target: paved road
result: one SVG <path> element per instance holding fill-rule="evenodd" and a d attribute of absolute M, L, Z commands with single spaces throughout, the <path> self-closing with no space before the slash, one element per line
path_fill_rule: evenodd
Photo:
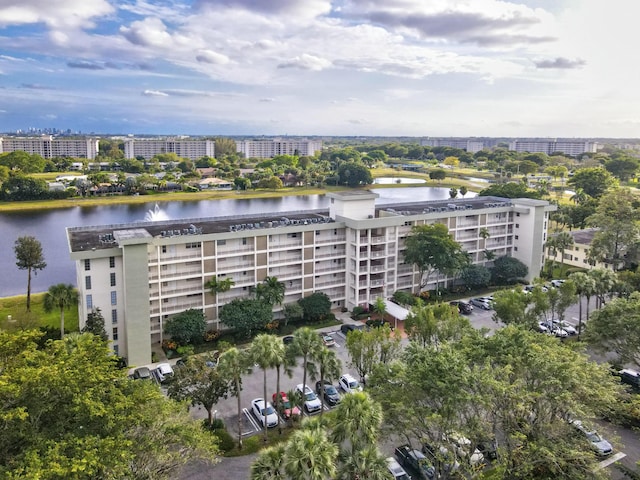
<path fill-rule="evenodd" d="M 255 455 L 233 458 L 224 458 L 216 465 L 193 464 L 186 468 L 180 476 L 181 480 L 241 480 L 248 479 L 250 467 Z M 621 449 L 626 455 L 622 462 L 630 467 L 635 467 L 635 462 L 640 459 L 640 438 L 636 432 L 609 424 L 601 421 L 599 429 L 612 443 L 617 450 Z M 249 409 L 251 399 L 263 396 L 263 373 L 256 367 L 253 372 L 244 378 L 241 402 L 244 408 Z M 237 432 L 237 398 L 230 398 L 217 404 L 217 416 L 224 419 L 229 431 L 234 436 Z M 493 311 L 486 311 L 477 308 L 467 317 L 475 328 L 486 328 L 490 334 L 503 326 L 492 319 Z M 327 329 L 336 341 L 336 352 L 343 364 L 343 372 L 356 373 L 348 365 L 349 361 L 348 354 L 344 345 L 345 339 L 337 327 Z M 302 383 L 302 366 L 294 367 L 292 378 L 281 374 L 281 391 L 293 390 L 297 384 Z M 248 436 L 258 433 L 256 420 L 250 421 L 251 414 L 243 411 L 243 434 Z M 276 372 L 270 369 L 267 374 L 268 393 L 269 397 L 275 392 Z M 567 310 L 565 317 L 568 321 L 577 324 L 579 309 L 577 304 Z M 190 411 L 195 418 L 207 418 L 206 410 L 196 407 Z M 389 441 L 380 446 L 386 455 L 392 455 L 394 442 Z M 611 465 L 610 470 L 614 479 L 626 478 Z M 341 314 L 344 323 L 353 323 L 346 314 Z M 313 388 L 316 384 L 309 379 L 307 383 Z M 595 309 L 595 302 L 592 298 L 591 312 Z M 583 300 L 583 317 L 587 301 Z"/>

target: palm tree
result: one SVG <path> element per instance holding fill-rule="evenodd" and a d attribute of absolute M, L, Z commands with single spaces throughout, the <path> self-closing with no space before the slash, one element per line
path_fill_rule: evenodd
<path fill-rule="evenodd" d="M 318 355 L 318 353 L 324 346 L 320 337 L 316 331 L 308 327 L 303 327 L 294 332 L 294 339 L 292 343 L 292 350 L 298 355 L 303 356 L 303 389 L 307 384 L 307 380 L 308 364 L 310 359 Z"/>
<path fill-rule="evenodd" d="M 322 480 L 335 477 L 337 471 L 335 464 L 335 460 L 339 452 L 337 446 L 329 440 L 325 432 L 320 430 L 314 430 L 302 429 L 295 432 L 287 444 L 287 452 L 284 461 L 284 469 L 289 478 L 300 480 Z"/>
<path fill-rule="evenodd" d="M 578 338 L 580 338 L 583 323 L 582 320 L 582 297 L 584 296 L 587 300 L 587 320 L 588 322 L 589 301 L 591 296 L 595 291 L 596 284 L 594 279 L 586 273 L 582 272 L 577 272 L 570 275 L 570 279 L 574 282 L 579 301 L 579 313 L 578 334 Z"/>
<path fill-rule="evenodd" d="M 26 311 L 30 313 L 31 285 L 31 274 L 37 275 L 38 270 L 44 269 L 47 265 L 44 259 L 41 243 L 35 237 L 29 236 L 18 237 L 14 245 L 14 250 L 17 260 L 16 265 L 21 270 L 27 270 L 28 274 L 27 288 Z"/>
<path fill-rule="evenodd" d="M 489 229 L 486 227 L 481 227 L 479 230 L 479 237 L 483 240 L 482 245 L 483 248 L 486 248 L 486 241 L 491 235 Z"/>
<path fill-rule="evenodd" d="M 284 471 L 284 461 L 286 453 L 286 444 L 280 442 L 280 444 L 267 448 L 261 451 L 256 459 L 251 466 L 250 480 L 261 480 L 284 479 L 286 478 Z"/>
<path fill-rule="evenodd" d="M 617 274 L 610 270 L 601 268 L 589 270 L 588 274 L 595 280 L 595 287 L 594 292 L 596 296 L 596 308 L 601 308 L 605 301 L 605 295 L 613 291 L 617 281 Z"/>
<path fill-rule="evenodd" d="M 332 434 L 334 442 L 340 445 L 350 445 L 352 455 L 361 448 L 376 444 L 378 439 L 383 416 L 381 406 L 376 402 L 372 400 L 366 392 L 357 392 L 343 396 L 341 403 L 337 408 L 336 417 L 341 420 L 335 424 Z"/>
<path fill-rule="evenodd" d="M 377 297 L 373 305 L 372 306 L 372 312 L 378 315 L 380 320 L 384 322 L 384 317 L 387 312 L 386 308 L 386 304 L 384 298 L 380 297 Z"/>
<path fill-rule="evenodd" d="M 279 281 L 276 276 L 269 276 L 264 279 L 262 283 L 256 286 L 255 291 L 256 298 L 261 299 L 273 306 L 282 304 L 284 299 L 285 289 L 284 283 Z"/>
<path fill-rule="evenodd" d="M 250 358 L 246 351 L 241 351 L 234 346 L 220 355 L 217 368 L 219 369 L 222 375 L 229 379 L 230 383 L 230 393 L 237 398 L 238 422 L 237 426 L 238 430 L 238 448 L 242 450 L 242 406 L 241 402 L 242 380 L 243 375 L 250 372 Z"/>
<path fill-rule="evenodd" d="M 70 284 L 59 283 L 50 287 L 46 293 L 44 299 L 44 308 L 46 312 L 52 312 L 55 308 L 59 309 L 60 315 L 60 320 L 61 338 L 64 338 L 64 311 L 72 306 L 77 305 L 78 301 L 78 291 Z"/>
<path fill-rule="evenodd" d="M 313 380 L 319 375 L 319 380 L 321 385 L 324 385 L 325 379 L 333 383 L 340 375 L 342 364 L 335 351 L 323 346 L 313 357 L 313 362 L 309 364 L 310 374 Z M 320 416 L 322 417 L 324 410 L 324 395 L 322 391 L 319 394 L 322 405 Z"/>
<path fill-rule="evenodd" d="M 265 403 L 264 416 L 264 441 L 268 442 L 267 429 L 267 411 L 266 407 L 267 397 L 267 370 L 275 366 L 285 354 L 285 347 L 282 341 L 273 335 L 269 334 L 260 334 L 255 337 L 249 349 L 249 354 L 254 362 L 263 372 L 263 398 Z"/>
<path fill-rule="evenodd" d="M 459 191 L 462 197 L 464 198 L 468 192 L 468 190 L 466 186 L 461 186 L 463 187 L 460 187 Z"/>
<path fill-rule="evenodd" d="M 361 449 L 353 454 L 340 455 L 337 480 L 351 480 L 356 479 L 379 480 L 385 480 L 389 479 L 386 459 L 381 453 L 376 445 L 371 445 Z"/>
<path fill-rule="evenodd" d="M 290 379 L 293 373 L 292 367 L 296 366 L 296 360 L 295 355 L 290 347 L 281 342 L 278 342 L 282 344 L 282 350 L 278 349 L 273 359 L 275 364 L 273 366 L 276 370 L 276 388 L 275 409 L 279 412 L 279 408 L 281 399 L 280 392 L 280 388 L 281 368 Z M 282 432 L 281 424 L 279 422 L 279 432 Z"/>
<path fill-rule="evenodd" d="M 574 195 L 571 196 L 570 199 L 572 201 L 576 204 L 580 205 L 584 203 L 589 199 L 589 195 L 581 188 L 576 188 Z"/>
<path fill-rule="evenodd" d="M 210 293 L 215 296 L 219 293 L 228 292 L 235 284 L 234 279 L 230 278 L 219 279 L 215 276 L 205 283 L 205 288 L 209 289 Z M 217 304 L 217 298 L 216 301 Z"/>
<path fill-rule="evenodd" d="M 561 271 L 565 270 L 564 269 L 564 251 L 574 244 L 574 238 L 570 233 L 566 232 L 560 232 L 553 237 L 553 242 L 554 248 L 558 250 L 561 256 Z"/>

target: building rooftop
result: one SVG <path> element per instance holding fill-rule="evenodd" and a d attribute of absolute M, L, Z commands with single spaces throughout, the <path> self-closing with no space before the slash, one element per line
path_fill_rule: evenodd
<path fill-rule="evenodd" d="M 221 217 L 175 219 L 160 221 L 145 221 L 111 225 L 68 227 L 67 232 L 71 252 L 113 248 L 121 242 L 129 243 L 138 239 L 156 237 L 164 238 L 178 236 L 196 235 L 255 230 L 300 225 L 331 223 L 336 220 L 330 218 L 328 208 L 304 211 L 280 212 Z M 503 208 L 512 206 L 512 200 L 498 197 L 475 197 L 469 198 L 389 204 L 376 206 L 375 218 L 381 217 L 380 212 L 384 212 L 384 216 L 409 216 L 435 213 L 435 217 L 444 212 L 480 210 L 490 208 Z M 356 194 L 356 199 L 375 194 L 365 190 L 362 194 Z M 353 191 L 349 196 L 353 199 Z"/>
<path fill-rule="evenodd" d="M 589 228 L 591 229 L 577 230 L 567 232 L 574 238 L 574 243 L 579 244 L 586 245 L 590 245 L 595 235 L 599 230 L 598 228 Z"/>

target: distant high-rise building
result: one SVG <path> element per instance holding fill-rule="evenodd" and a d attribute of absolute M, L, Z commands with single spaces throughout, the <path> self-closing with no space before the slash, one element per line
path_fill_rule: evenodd
<path fill-rule="evenodd" d="M 421 146 L 438 147 L 450 147 L 464 150 L 470 153 L 474 153 L 482 150 L 485 146 L 483 141 L 477 139 L 459 138 L 428 138 L 421 141 Z"/>
<path fill-rule="evenodd" d="M 322 141 L 301 140 L 267 139 L 269 140 L 244 140 L 236 141 L 237 152 L 244 154 L 245 158 L 272 158 L 278 155 L 290 155 L 313 156 L 318 151 L 322 149 Z"/>
<path fill-rule="evenodd" d="M 98 139 L 94 138 L 62 139 L 54 139 L 51 135 L 39 137 L 0 137 L 0 153 L 6 153 L 16 151 L 24 151 L 31 154 L 37 154 L 46 159 L 50 159 L 58 157 L 67 157 L 95 159 L 99 149 L 99 144 Z"/>
<path fill-rule="evenodd" d="M 211 140 L 169 139 L 127 139 L 124 143 L 124 148 L 125 158 L 132 159 L 139 157 L 146 159 L 150 159 L 159 154 L 170 153 L 175 153 L 178 157 L 192 160 L 196 160 L 206 156 L 211 157 L 215 157 L 215 141 Z"/>
<path fill-rule="evenodd" d="M 586 140 L 558 139 L 526 139 L 524 140 L 514 140 L 509 143 L 509 150 L 520 152 L 539 153 L 544 153 L 548 155 L 555 152 L 561 152 L 566 155 L 577 156 L 586 153 L 596 153 L 598 146 L 597 142 Z"/>

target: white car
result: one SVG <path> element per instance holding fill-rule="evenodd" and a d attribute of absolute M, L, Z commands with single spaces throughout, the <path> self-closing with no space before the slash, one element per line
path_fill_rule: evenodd
<path fill-rule="evenodd" d="M 452 433 L 447 436 L 443 437 L 453 445 L 455 451 L 458 456 L 469 460 L 470 465 L 476 467 L 486 463 L 483 455 L 478 448 L 475 448 L 473 452 L 471 452 L 471 441 L 465 437 L 461 436 L 456 433 Z"/>
<path fill-rule="evenodd" d="M 253 412 L 257 419 L 262 423 L 263 427 L 272 428 L 278 425 L 279 421 L 279 418 L 275 410 L 269 402 L 265 402 L 263 398 L 255 398 L 251 403 Z"/>
<path fill-rule="evenodd" d="M 562 279 L 557 279 L 555 280 L 551 280 L 551 283 L 552 287 L 557 288 L 558 288 L 566 281 Z"/>
<path fill-rule="evenodd" d="M 557 325 L 569 335 L 577 335 L 577 330 L 574 325 L 568 322 L 563 320 L 564 321 L 558 321 L 553 324 Z"/>
<path fill-rule="evenodd" d="M 388 457 L 386 460 L 388 469 L 392 476 L 394 480 L 411 480 L 411 478 L 396 460 L 396 459 L 392 457 Z"/>
<path fill-rule="evenodd" d="M 304 407 L 307 413 L 311 413 L 320 411 L 322 409 L 322 405 L 321 401 L 313 391 L 310 387 L 302 384 L 298 384 L 295 389 L 302 394 L 304 398 Z"/>
<path fill-rule="evenodd" d="M 585 427 L 580 420 L 574 420 L 572 423 L 578 432 L 582 435 L 591 443 L 592 447 L 596 454 L 602 457 L 610 455 L 613 451 L 612 446 L 608 441 L 600 436 L 595 430 L 591 430 Z"/>
<path fill-rule="evenodd" d="M 544 293 L 548 292 L 548 288 L 545 286 L 541 285 L 525 285 L 527 286 L 523 287 L 523 291 L 526 293 L 531 293 L 534 289 L 537 286 L 539 286 L 542 292 Z"/>
<path fill-rule="evenodd" d="M 341 389 L 346 393 L 352 393 L 362 391 L 363 389 L 359 382 L 350 374 L 343 374 L 340 378 L 338 383 Z"/>
<path fill-rule="evenodd" d="M 168 363 L 160 363 L 152 372 L 154 376 L 158 382 L 163 383 L 168 380 L 173 376 L 174 372 L 170 364 Z"/>

